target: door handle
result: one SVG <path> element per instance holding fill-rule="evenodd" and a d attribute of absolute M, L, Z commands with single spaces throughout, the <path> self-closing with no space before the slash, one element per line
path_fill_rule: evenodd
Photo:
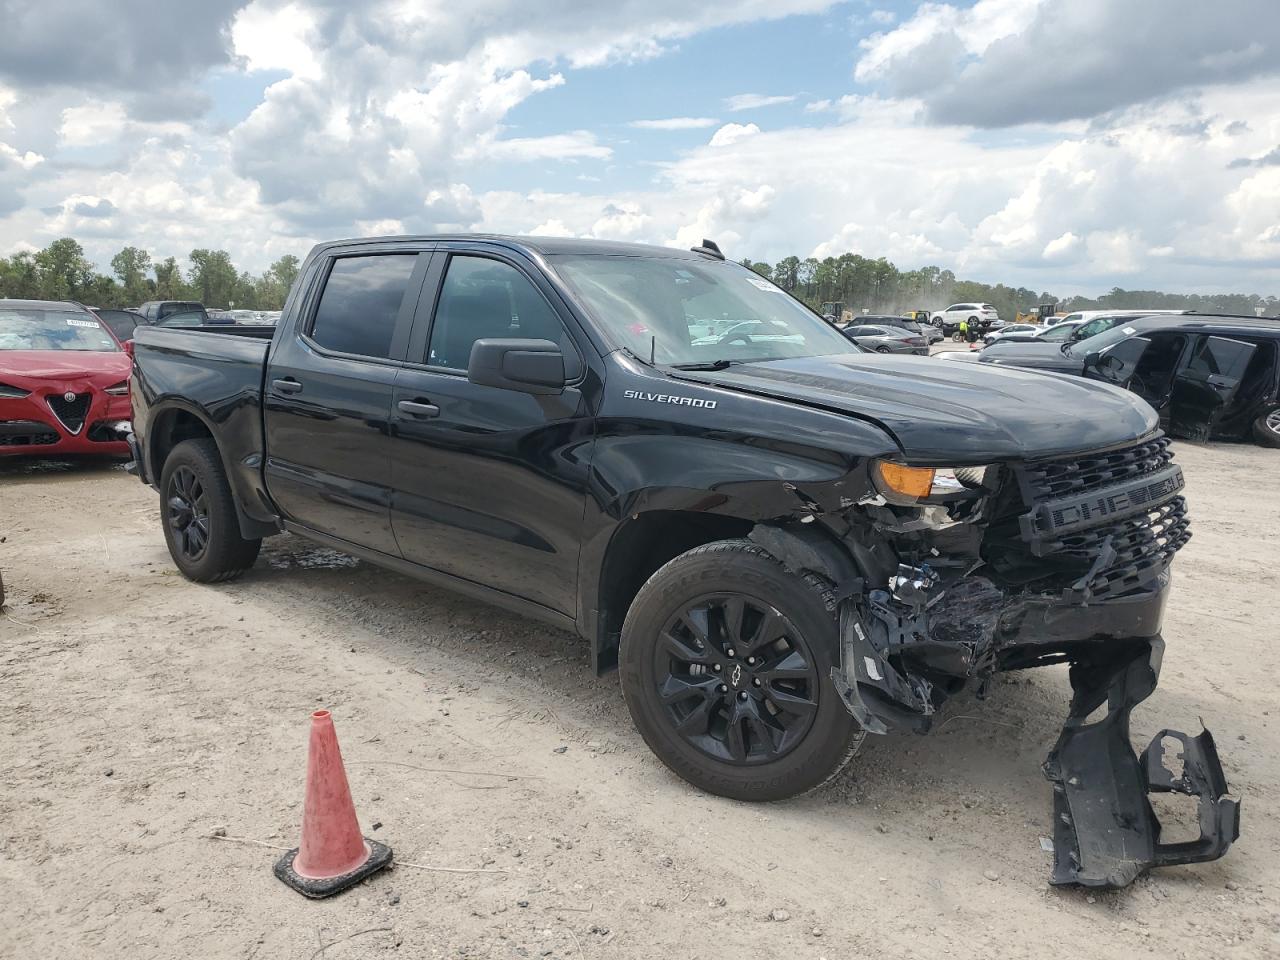
<path fill-rule="evenodd" d="M 288 394 L 293 394 L 303 391 L 303 384 L 295 379 L 291 378 L 285 379 L 272 379 L 272 387 L 278 392 Z"/>
<path fill-rule="evenodd" d="M 416 418 L 425 419 L 436 417 L 440 415 L 440 407 L 426 402 L 403 400 L 398 402 L 397 407 L 403 413 Z"/>

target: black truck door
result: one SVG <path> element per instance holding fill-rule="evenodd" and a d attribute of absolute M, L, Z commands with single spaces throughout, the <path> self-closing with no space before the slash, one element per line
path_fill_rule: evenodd
<path fill-rule="evenodd" d="M 1175 375 L 1171 396 L 1170 433 L 1176 436 L 1197 440 L 1209 439 L 1222 413 L 1230 404 L 1240 386 L 1256 345 L 1223 337 L 1205 336 L 1197 343 L 1191 352 L 1187 366 Z"/>
<path fill-rule="evenodd" d="M 307 528 L 396 556 L 399 552 L 389 523 L 390 449 L 388 422 L 396 373 L 403 358 L 413 314 L 431 254 L 409 251 L 333 257 L 326 266 L 320 288 L 301 308 L 294 326 L 274 349 L 269 361 L 263 393 L 266 442 L 266 487 L 286 519 Z"/>
<path fill-rule="evenodd" d="M 1150 339 L 1136 336 L 1118 342 L 1108 349 L 1096 355 L 1092 354 L 1086 359 L 1083 372 L 1086 377 L 1100 380 L 1122 387 L 1127 388 L 1141 359 L 1151 344 Z"/>
<path fill-rule="evenodd" d="M 593 423 L 582 390 L 572 382 L 584 375 L 582 355 L 553 304 L 554 294 L 535 269 L 481 250 L 439 252 L 429 275 L 411 341 L 408 364 L 399 372 L 392 411 L 392 521 L 402 555 L 414 562 L 527 599 L 571 616 L 575 615 L 577 569 Z M 465 373 L 473 342 L 488 338 L 546 339 L 561 344 L 569 384 L 559 395 L 541 396 L 469 382 Z"/>

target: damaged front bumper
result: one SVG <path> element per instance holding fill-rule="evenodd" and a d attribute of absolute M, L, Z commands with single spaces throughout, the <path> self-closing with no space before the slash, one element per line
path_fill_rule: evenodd
<path fill-rule="evenodd" d="M 837 585 L 841 660 L 831 679 L 851 713 L 869 733 L 896 729 L 927 733 L 941 704 L 971 682 L 984 686 L 997 671 L 1068 663 L 1074 695 L 1068 719 L 1044 769 L 1054 788 L 1054 884 L 1124 887 L 1149 867 L 1216 859 L 1238 838 L 1239 803 L 1231 797 L 1209 732 L 1193 737 L 1167 730 L 1139 757 L 1129 744 L 1129 712 L 1155 689 L 1163 646 L 1160 632 L 1175 552 L 1190 539 L 1181 476 L 1163 436 L 1085 458 L 1049 460 L 1010 467 L 1003 481 L 958 509 L 906 511 L 872 503 L 839 534 L 857 561 L 859 582 L 847 575 Z M 1194 842 L 1165 844 L 1149 795 L 1172 791 L 1199 798 L 1201 836 Z M 1176 775 L 1168 768 L 1163 745 L 1180 744 L 1181 768 Z M 805 567 L 805 558 L 782 545 L 784 561 Z"/>

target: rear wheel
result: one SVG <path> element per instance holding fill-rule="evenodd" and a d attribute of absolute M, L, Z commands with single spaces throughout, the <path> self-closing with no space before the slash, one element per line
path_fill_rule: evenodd
<path fill-rule="evenodd" d="M 861 742 L 861 732 L 828 678 L 836 660 L 837 630 L 833 600 L 819 579 L 791 575 L 776 559 L 744 539 L 698 546 L 666 564 L 641 589 L 627 614 L 622 634 L 620 670 L 623 693 L 637 729 L 658 758 L 685 780 L 709 792 L 741 800 L 776 800 L 806 792 L 826 782 L 846 765 Z"/>
<path fill-rule="evenodd" d="M 160 478 L 162 524 L 169 551 L 179 570 L 189 579 L 200 582 L 219 582 L 234 578 L 252 566 L 259 552 L 261 540 L 242 537 L 230 487 L 215 443 L 209 439 L 186 440 L 175 446 L 164 464 Z"/>
<path fill-rule="evenodd" d="M 1254 438 L 1259 444 L 1270 447 L 1280 447 L 1280 405 L 1264 411 L 1255 421 L 1253 425 Z"/>

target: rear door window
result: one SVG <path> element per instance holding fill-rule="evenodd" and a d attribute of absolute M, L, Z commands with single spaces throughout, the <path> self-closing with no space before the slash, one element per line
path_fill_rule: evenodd
<path fill-rule="evenodd" d="M 417 254 L 389 254 L 338 258 L 333 262 L 311 325 L 309 336 L 320 347 L 334 352 L 381 359 L 390 359 L 392 342 L 400 312 L 417 260 Z"/>
<path fill-rule="evenodd" d="M 1255 348 L 1251 343 L 1212 336 L 1202 338 L 1195 348 L 1187 368 L 1187 373 L 1198 379 L 1204 379 L 1211 376 L 1219 376 L 1235 380 L 1241 380 Z"/>

